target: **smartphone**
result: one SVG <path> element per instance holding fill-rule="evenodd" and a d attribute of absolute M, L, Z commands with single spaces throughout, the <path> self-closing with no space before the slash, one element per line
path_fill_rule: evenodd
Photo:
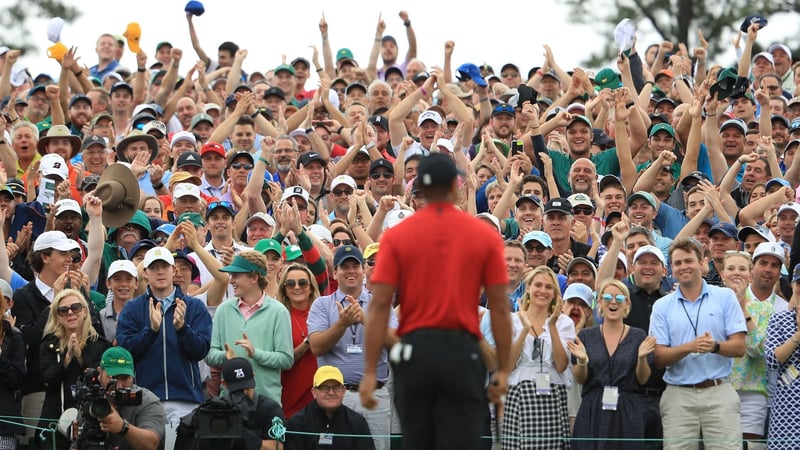
<path fill-rule="evenodd" d="M 519 106 L 523 105 L 526 100 L 532 104 L 535 104 L 539 93 L 532 88 L 526 85 L 518 86 L 519 97 L 518 104 Z"/>
<path fill-rule="evenodd" d="M 524 145 L 522 140 L 513 140 L 511 144 L 511 156 L 521 153 L 523 153 L 523 147 Z"/>

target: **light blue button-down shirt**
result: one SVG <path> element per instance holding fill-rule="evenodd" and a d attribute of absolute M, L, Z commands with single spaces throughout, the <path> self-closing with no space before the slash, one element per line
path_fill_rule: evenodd
<path fill-rule="evenodd" d="M 698 299 L 692 302 L 683 296 L 680 287 L 674 292 L 663 297 L 654 304 L 651 316 L 649 334 L 655 337 L 658 345 L 675 347 L 691 341 L 708 331 L 716 342 L 726 341 L 733 334 L 747 331 L 744 316 L 733 291 L 727 288 L 712 286 L 703 281 L 702 291 Z M 709 379 L 727 378 L 732 371 L 733 359 L 714 353 L 690 354 L 667 368 L 664 379 L 667 384 L 678 385 L 696 384 Z"/>

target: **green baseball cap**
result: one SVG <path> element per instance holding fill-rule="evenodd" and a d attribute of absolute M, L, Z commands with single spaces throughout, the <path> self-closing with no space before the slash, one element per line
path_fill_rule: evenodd
<path fill-rule="evenodd" d="M 595 81 L 597 85 L 595 89 L 597 90 L 608 89 L 616 89 L 622 86 L 619 75 L 611 68 L 602 68 L 595 76 Z"/>
<path fill-rule="evenodd" d="M 180 224 L 182 222 L 187 221 L 191 222 L 194 226 L 198 227 L 206 225 L 205 221 L 200 214 L 193 212 L 185 212 L 180 215 L 176 220 L 176 224 Z"/>
<path fill-rule="evenodd" d="M 279 72 L 283 71 L 286 71 L 290 73 L 294 76 L 296 73 L 294 67 L 291 65 L 285 64 L 281 64 L 274 69 L 274 73 L 276 76 Z"/>
<path fill-rule="evenodd" d="M 102 356 L 100 366 L 107 372 L 109 376 L 114 376 L 123 375 L 134 376 L 134 364 L 132 355 L 129 351 L 122 347 L 116 346 L 107 349 Z"/>
<path fill-rule="evenodd" d="M 285 248 L 285 253 L 284 257 L 285 261 L 290 262 L 288 261 L 293 261 L 301 257 L 302 257 L 302 251 L 298 245 L 290 245 Z"/>
<path fill-rule="evenodd" d="M 263 276 L 267 275 L 266 269 L 261 267 L 246 259 L 240 255 L 236 255 L 228 266 L 218 269 L 222 272 L 235 273 L 256 273 Z"/>
<path fill-rule="evenodd" d="M 350 49 L 346 48 L 341 48 L 341 49 L 337 51 L 336 58 L 337 65 L 340 61 L 345 60 L 353 60 L 354 58 L 353 52 Z"/>
<path fill-rule="evenodd" d="M 667 132 L 671 137 L 675 138 L 675 133 L 673 128 L 670 124 L 664 123 L 658 123 L 651 128 L 650 132 L 648 137 L 653 137 L 657 133 L 661 131 Z"/>
<path fill-rule="evenodd" d="M 268 251 L 272 251 L 277 253 L 280 257 L 282 254 L 282 248 L 280 243 L 273 239 L 262 239 L 257 242 L 254 248 L 254 251 L 264 254 Z"/>
<path fill-rule="evenodd" d="M 637 191 L 629 196 L 627 200 L 627 205 L 630 206 L 635 199 L 640 198 L 644 199 L 656 209 L 658 208 L 657 202 L 655 198 L 651 193 L 644 191 Z"/>

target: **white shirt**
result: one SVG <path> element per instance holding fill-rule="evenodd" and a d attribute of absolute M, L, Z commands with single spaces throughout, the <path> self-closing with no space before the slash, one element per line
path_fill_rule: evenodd
<path fill-rule="evenodd" d="M 38 275 L 35 279 L 35 284 L 38 289 L 43 296 L 51 303 L 53 302 L 55 295 L 53 287 L 48 286 L 48 285 L 41 281 Z"/>
<path fill-rule="evenodd" d="M 538 338 L 541 342 L 541 349 L 537 358 L 531 359 L 535 337 L 528 333 L 517 314 L 512 314 L 512 320 L 513 342 L 522 332 L 527 334 L 519 360 L 515 362 L 516 366 L 509 375 L 508 385 L 515 385 L 526 380 L 534 380 L 535 374 L 542 370 L 549 373 L 551 384 L 571 385 L 572 380 L 570 374 L 571 370 L 569 363 L 564 372 L 558 372 L 554 366 L 551 338 L 548 324 L 550 319 L 546 319 L 543 332 L 540 332 Z M 569 360 L 570 354 L 565 342 L 575 339 L 576 335 L 574 323 L 568 316 L 561 314 L 558 319 L 556 325 L 561 343 Z"/>

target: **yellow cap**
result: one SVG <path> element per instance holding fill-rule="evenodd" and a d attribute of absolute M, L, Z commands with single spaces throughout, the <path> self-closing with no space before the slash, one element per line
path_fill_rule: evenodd
<path fill-rule="evenodd" d="M 141 28 L 139 24 L 134 22 L 128 24 L 126 30 L 123 34 L 124 37 L 126 37 L 129 49 L 134 53 L 137 54 L 140 52 L 140 48 L 139 44 L 141 36 Z"/>
<path fill-rule="evenodd" d="M 339 369 L 333 366 L 326 365 L 319 367 L 315 373 L 313 381 L 313 387 L 317 387 L 329 380 L 335 380 L 340 384 L 344 384 L 344 381 L 342 373 Z"/>
<path fill-rule="evenodd" d="M 375 242 L 370 244 L 364 249 L 363 255 L 364 259 L 367 259 L 373 256 L 378 253 L 379 249 L 379 242 Z"/>

